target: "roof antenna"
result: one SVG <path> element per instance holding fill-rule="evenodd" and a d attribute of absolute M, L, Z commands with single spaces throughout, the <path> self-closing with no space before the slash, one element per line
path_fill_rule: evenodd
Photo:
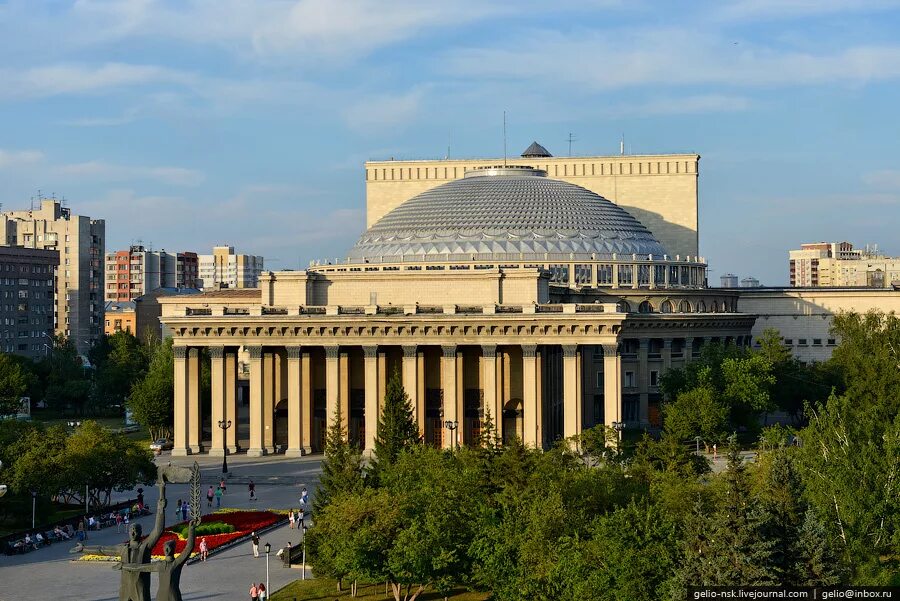
<path fill-rule="evenodd" d="M 504 167 L 508 166 L 507 165 L 507 133 L 506 116 L 506 112 L 504 109 L 503 114 L 503 137 L 504 159 Z"/>
<path fill-rule="evenodd" d="M 578 139 L 574 137 L 574 134 L 570 132 L 568 136 L 568 156 L 571 157 L 572 155 L 572 143 Z"/>
<path fill-rule="evenodd" d="M 620 155 L 625 155 L 625 137 L 623 132 L 622 135 L 620 143 Z"/>
<path fill-rule="evenodd" d="M 446 159 L 450 159 L 451 154 L 452 134 L 452 127 L 451 127 L 449 128 L 448 129 L 448 143 L 447 148 Z"/>

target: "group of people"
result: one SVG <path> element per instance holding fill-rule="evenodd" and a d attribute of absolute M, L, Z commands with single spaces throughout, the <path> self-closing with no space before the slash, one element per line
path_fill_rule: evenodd
<path fill-rule="evenodd" d="M 215 498 L 215 507 L 220 509 L 222 496 L 225 494 L 225 482 L 222 478 L 218 487 L 214 488 L 211 484 L 207 491 L 207 508 L 212 508 L 213 501 Z"/>
<path fill-rule="evenodd" d="M 265 601 L 268 597 L 266 588 L 264 583 L 258 583 L 260 584 L 252 583 L 249 592 L 251 601 Z"/>

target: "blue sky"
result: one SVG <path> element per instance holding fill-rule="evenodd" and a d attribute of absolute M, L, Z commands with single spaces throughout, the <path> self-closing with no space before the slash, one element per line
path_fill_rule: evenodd
<path fill-rule="evenodd" d="M 694 152 L 701 154 L 701 251 L 710 262 L 712 282 L 725 272 L 756 276 L 769 285 L 787 283 L 787 250 L 805 241 L 830 240 L 876 243 L 888 253 L 900 254 L 900 1 L 760 0 L 672 2 L 580 0 L 498 2 L 407 0 L 166 0 L 76 1 L 0 0 L 0 198 L 4 209 L 25 208 L 38 191 L 64 196 L 75 212 L 106 218 L 108 250 L 141 240 L 157 249 L 206 251 L 218 242 L 266 256 L 272 268 L 296 268 L 314 258 L 341 256 L 364 228 L 363 161 L 370 158 L 437 158 L 444 155 L 451 136 L 453 156 L 496 156 L 502 153 L 502 111 L 507 110 L 510 151 L 518 152 L 537 139 L 555 154 L 566 154 L 568 132 L 575 133 L 574 154 L 615 154 L 623 131 L 629 153 Z"/>

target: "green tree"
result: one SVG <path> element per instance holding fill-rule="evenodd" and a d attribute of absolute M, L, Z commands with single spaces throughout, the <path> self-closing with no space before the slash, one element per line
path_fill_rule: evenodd
<path fill-rule="evenodd" d="M 728 450 L 728 467 L 721 477 L 721 495 L 715 510 L 707 519 L 700 508 L 695 511 L 683 543 L 684 559 L 676 576 L 675 596 L 684 596 L 680 593 L 686 585 L 774 585 L 781 582 L 774 541 L 770 536 L 772 529 L 772 517 L 751 495 L 750 480 L 733 438 Z"/>
<path fill-rule="evenodd" d="M 47 404 L 61 412 L 71 411 L 75 414 L 82 414 L 86 411 L 91 389 L 91 381 L 89 372 L 71 340 L 61 336 L 56 335 L 50 355 L 46 396 Z"/>
<path fill-rule="evenodd" d="M 795 541 L 791 549 L 793 560 L 791 568 L 792 576 L 790 583 L 795 586 L 833 586 L 846 583 L 846 570 L 842 561 L 839 549 L 835 545 L 832 535 L 825 527 L 812 510 L 807 510 Z"/>
<path fill-rule="evenodd" d="M 120 405 L 124 403 L 134 385 L 143 378 L 148 368 L 147 350 L 136 337 L 126 331 L 120 331 L 105 338 L 91 351 L 91 361 L 95 368 L 94 386 L 91 398 L 96 409 L 104 410 L 114 405 Z"/>
<path fill-rule="evenodd" d="M 4 353 L 0 353 L 0 415 L 14 414 L 19 411 L 21 399 L 28 389 L 28 378 L 20 363 L 13 359 L 11 355 Z"/>
<path fill-rule="evenodd" d="M 153 440 L 170 436 L 174 417 L 174 359 L 172 339 L 168 338 L 164 342 L 153 344 L 150 348 L 150 362 L 146 374 L 133 384 L 127 403 L 128 408 L 132 411 L 134 420 L 148 429 Z"/>
<path fill-rule="evenodd" d="M 710 385 L 702 385 L 693 389 L 679 393 L 674 403 L 667 403 L 663 405 L 664 426 L 666 433 L 675 439 L 683 441 L 698 436 L 707 443 L 720 442 L 726 437 L 728 429 L 728 407 L 720 401 L 715 389 Z"/>
<path fill-rule="evenodd" d="M 403 450 L 418 444 L 420 439 L 418 429 L 409 399 L 402 385 L 399 371 L 395 370 L 388 381 L 381 415 L 378 422 L 375 444 L 375 463 L 376 473 L 382 466 L 392 464 Z"/>
<path fill-rule="evenodd" d="M 363 488 L 363 481 L 362 458 L 358 447 L 349 443 L 341 409 L 339 403 L 326 436 L 324 455 L 322 463 L 322 472 L 313 505 L 316 515 L 324 510 L 332 501 L 342 495 L 358 491 Z"/>

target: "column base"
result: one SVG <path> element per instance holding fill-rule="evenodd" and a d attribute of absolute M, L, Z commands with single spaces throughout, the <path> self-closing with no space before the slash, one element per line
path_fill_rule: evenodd
<path fill-rule="evenodd" d="M 246 453 L 248 457 L 261 457 L 266 455 L 266 450 L 261 448 L 249 448 Z"/>
<path fill-rule="evenodd" d="M 225 449 L 221 448 L 210 448 L 208 452 L 209 457 L 224 457 L 225 455 Z"/>
<path fill-rule="evenodd" d="M 203 452 L 203 446 L 201 445 L 191 445 L 190 450 L 191 454 L 199 454 Z"/>
<path fill-rule="evenodd" d="M 270 446 L 265 448 L 265 452 L 270 455 L 272 455 L 276 454 L 276 447 L 274 446 Z"/>
<path fill-rule="evenodd" d="M 188 448 L 173 448 L 170 454 L 174 457 L 186 457 L 191 454 L 191 450 Z"/>
<path fill-rule="evenodd" d="M 288 449 L 284 452 L 285 457 L 296 458 L 302 457 L 303 453 L 302 449 Z"/>
<path fill-rule="evenodd" d="M 313 453 L 311 446 L 306 446 L 302 448 L 302 451 L 303 455 L 309 455 Z"/>
<path fill-rule="evenodd" d="M 240 449 L 240 447 L 236 446 L 229 446 L 228 449 L 229 454 L 232 455 L 238 453 Z"/>

